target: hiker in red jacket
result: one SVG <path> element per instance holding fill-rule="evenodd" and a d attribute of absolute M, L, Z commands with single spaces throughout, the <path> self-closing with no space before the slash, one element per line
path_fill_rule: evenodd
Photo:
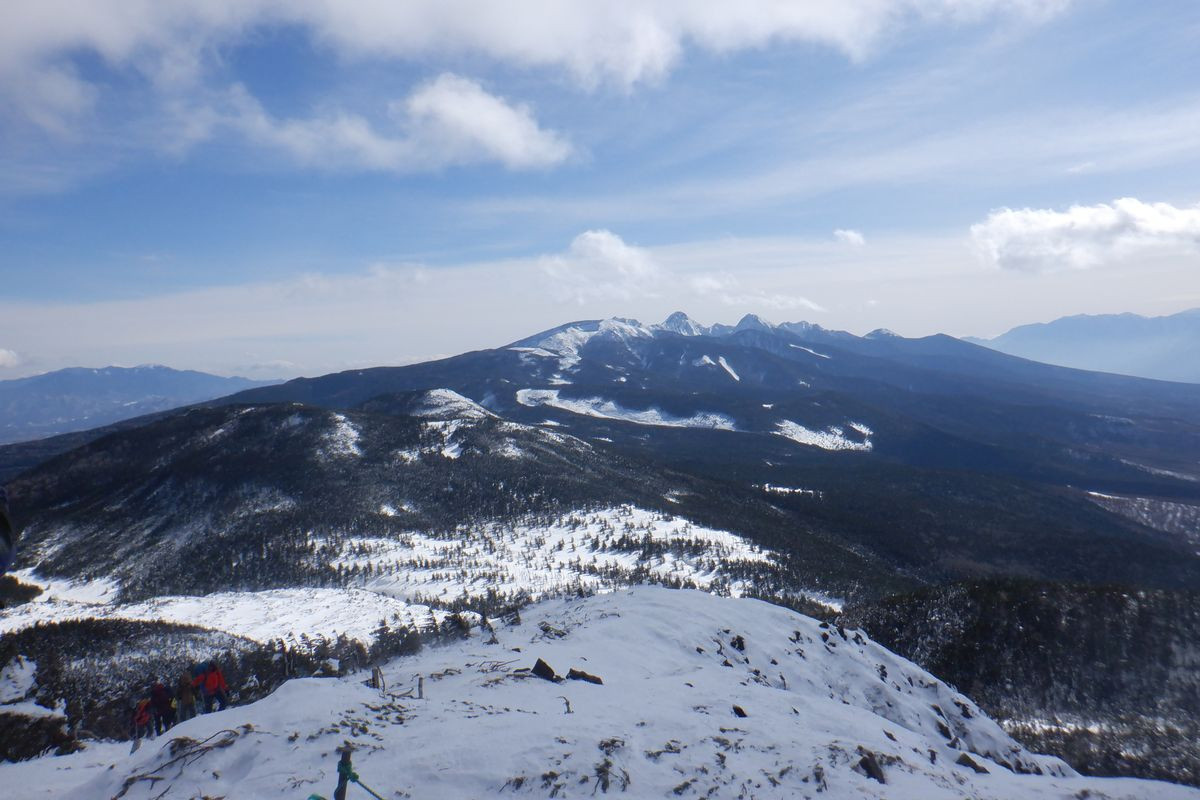
<path fill-rule="evenodd" d="M 156 735 L 160 735 L 174 725 L 176 714 L 174 704 L 174 697 L 171 690 L 154 678 L 150 692 L 150 696 L 153 714 L 154 730 Z"/>
<path fill-rule="evenodd" d="M 134 701 L 131 719 L 131 737 L 133 741 L 131 752 L 137 750 L 143 738 L 153 738 L 152 719 L 152 704 L 150 698 L 144 697 Z"/>
<path fill-rule="evenodd" d="M 202 676 L 202 685 L 205 707 L 205 713 L 212 713 L 215 700 L 219 705 L 218 710 L 222 710 L 228 706 L 228 687 L 225 679 L 215 660 L 209 662 L 206 670 Z"/>

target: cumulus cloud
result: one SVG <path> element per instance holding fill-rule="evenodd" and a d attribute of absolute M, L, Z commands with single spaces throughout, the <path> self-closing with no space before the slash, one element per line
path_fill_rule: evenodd
<path fill-rule="evenodd" d="M 93 55 L 114 68 L 132 67 L 164 89 L 197 83 L 221 51 L 268 27 L 291 26 L 305 31 L 316 44 L 346 59 L 383 58 L 414 60 L 435 56 L 478 55 L 501 63 L 566 72 L 585 86 L 605 82 L 627 87 L 663 77 L 678 63 L 686 46 L 727 52 L 779 43 L 812 43 L 835 48 L 856 59 L 864 58 L 886 33 L 909 24 L 925 22 L 974 22 L 996 14 L 1038 19 L 1061 11 L 1071 0 L 842 0 L 824 3 L 769 0 L 690 0 L 620 0 L 608 3 L 591 0 L 514 0 L 488 4 L 475 0 L 341 0 L 335 4 L 324 0 L 170 0 L 9 0 L 0 11 L 0 87 L 29 117 L 51 122 L 55 116 L 76 114 L 92 87 L 69 70 L 70 58 L 81 53 Z M 50 96 L 41 96 L 33 89 L 39 83 L 52 87 Z"/>
<path fill-rule="evenodd" d="M 571 146 L 556 132 L 540 129 L 528 106 L 512 106 L 503 99 L 489 94 L 476 82 L 451 74 L 444 74 L 415 91 L 404 104 L 412 139 L 423 152 L 447 163 L 463 163 L 482 158 L 498 161 L 511 168 L 532 168 L 552 166 L 571 156 Z"/>
<path fill-rule="evenodd" d="M 541 269 L 554 283 L 557 294 L 563 299 L 580 304 L 599 299 L 629 300 L 638 297 L 652 296 L 663 275 L 662 270 L 645 249 L 627 244 L 621 237 L 607 230 L 589 230 L 577 236 L 564 254 L 543 257 L 540 261 Z"/>
<path fill-rule="evenodd" d="M 317 167 L 406 172 L 493 161 L 513 170 L 549 167 L 562 162 L 573 153 L 570 144 L 557 133 L 540 127 L 527 106 L 510 104 L 505 99 L 488 93 L 479 83 L 447 72 L 417 88 L 407 99 L 390 104 L 393 125 L 386 131 L 360 115 L 341 113 L 306 119 L 275 119 L 242 86 L 229 91 L 226 110 L 217 113 L 214 123 L 230 126 L 257 143 L 275 149 L 304 164 Z"/>
<path fill-rule="evenodd" d="M 23 361 L 16 352 L 8 349 L 0 348 L 0 369 L 12 368 L 20 365 Z"/>
<path fill-rule="evenodd" d="M 861 232 L 853 229 L 837 229 L 833 232 L 835 239 L 841 242 L 856 247 L 860 247 L 865 246 L 866 242 L 865 238 Z"/>
<path fill-rule="evenodd" d="M 1071 207 L 1065 211 L 1042 209 L 1002 209 L 992 212 L 987 219 L 972 226 L 970 232 L 974 246 L 986 264 L 1004 269 L 1031 271 L 1086 269 L 1153 253 L 1169 252 L 1195 254 L 1200 251 L 1200 206 L 1177 207 L 1167 203 L 1147 203 L 1134 198 L 1122 198 L 1107 204 Z"/>

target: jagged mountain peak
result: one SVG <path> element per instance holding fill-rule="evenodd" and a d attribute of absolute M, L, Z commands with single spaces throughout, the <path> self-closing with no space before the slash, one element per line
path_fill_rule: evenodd
<path fill-rule="evenodd" d="M 741 318 L 735 327 L 736 331 L 751 330 L 756 330 L 771 331 L 776 328 L 773 324 L 752 313 L 748 313 Z"/>
<path fill-rule="evenodd" d="M 661 323 L 653 327 L 657 329 L 667 331 L 686 336 L 699 336 L 707 333 L 707 328 L 694 321 L 685 312 L 677 311 L 670 315 Z"/>

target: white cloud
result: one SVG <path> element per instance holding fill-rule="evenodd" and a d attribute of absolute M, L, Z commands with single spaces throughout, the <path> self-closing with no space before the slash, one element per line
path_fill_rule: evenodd
<path fill-rule="evenodd" d="M 865 246 L 866 242 L 865 238 L 861 232 L 853 229 L 836 229 L 833 233 L 834 237 L 841 242 L 856 247 L 860 247 Z"/>
<path fill-rule="evenodd" d="M 715 298 L 724 305 L 744 309 L 766 309 L 776 311 L 789 311 L 804 310 L 821 312 L 825 310 L 822 306 L 800 295 L 762 290 L 746 290 L 741 280 L 728 273 L 714 274 L 698 274 L 689 281 L 690 287 L 695 294 L 701 297 Z"/>
<path fill-rule="evenodd" d="M 680 0 L 508 0 L 502 4 L 466 0 L 339 0 L 295 0 L 283 4 L 274 0 L 116 0 L 8 0 L 0 10 L 0 89 L 31 118 L 50 123 L 54 113 L 70 117 L 90 88 L 69 73 L 69 56 L 80 53 L 94 54 L 112 67 L 132 66 L 163 91 L 198 83 L 210 65 L 221 60 L 221 51 L 268 27 L 293 26 L 307 31 L 315 42 L 347 59 L 380 58 L 415 60 L 441 56 L 481 55 L 496 62 L 567 72 L 586 86 L 606 81 L 627 87 L 664 77 L 679 61 L 687 45 L 724 53 L 778 43 L 810 43 L 836 48 L 855 60 L 865 57 L 885 34 L 913 23 L 970 23 L 995 15 L 1040 19 L 1064 9 L 1070 0 L 841 0 L 834 2 Z M 55 83 L 51 97 L 39 96 L 30 86 Z"/>
<path fill-rule="evenodd" d="M 18 366 L 23 362 L 17 353 L 12 350 L 0 348 L 0 369 L 6 369 Z"/>
<path fill-rule="evenodd" d="M 475 81 L 447 73 L 418 87 L 407 99 L 390 104 L 395 130 L 382 131 L 361 115 L 341 113 L 307 119 L 276 120 L 240 85 L 228 93 L 228 111 L 214 113 L 218 124 L 229 125 L 257 143 L 281 151 L 302 164 L 323 168 L 344 168 L 402 172 L 423 171 L 473 163 L 497 162 L 511 169 L 545 168 L 562 162 L 572 154 L 571 145 L 556 132 L 540 128 L 527 106 L 515 106 L 491 94 Z"/>
<path fill-rule="evenodd" d="M 653 296 L 655 288 L 663 276 L 662 271 L 645 249 L 626 244 L 618 235 L 606 230 L 588 230 L 574 239 L 566 253 L 541 258 L 542 272 L 553 280 L 556 292 L 561 298 L 582 305 L 589 301 L 600 299 L 628 300 L 635 297 Z"/>
<path fill-rule="evenodd" d="M 985 221 L 972 226 L 970 232 L 974 246 L 986 264 L 1004 269 L 1028 271 L 1051 271 L 1067 269 L 1085 269 L 1157 253 L 1195 254 L 1200 251 L 1200 206 L 1177 207 L 1167 203 L 1147 203 L 1134 198 L 1122 198 L 1107 204 L 1071 207 L 1065 211 L 1042 209 L 1002 209 L 992 212 Z"/>
<path fill-rule="evenodd" d="M 526 105 L 514 106 L 488 93 L 476 82 L 451 74 L 444 74 L 415 91 L 404 104 L 413 140 L 425 154 L 445 163 L 465 163 L 480 159 L 495 160 L 512 169 L 547 167 L 561 162 L 571 155 L 571 146 L 555 132 L 541 129 Z"/>

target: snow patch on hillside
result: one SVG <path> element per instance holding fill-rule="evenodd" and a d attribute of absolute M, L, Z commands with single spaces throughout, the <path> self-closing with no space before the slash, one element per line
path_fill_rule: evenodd
<path fill-rule="evenodd" d="M 823 496 L 823 492 L 819 490 L 797 487 L 790 487 L 775 485 L 767 483 L 755 486 L 768 494 L 791 495 L 804 495 L 819 499 Z"/>
<path fill-rule="evenodd" d="M 870 451 L 874 446 L 868 437 L 865 441 L 857 441 L 847 438 L 842 427 L 832 426 L 824 430 L 812 430 L 790 420 L 783 420 L 776 423 L 777 429 L 773 433 L 804 445 L 813 446 L 832 451 Z M 849 423 L 849 426 L 869 437 L 870 429 L 857 423 Z"/>
<path fill-rule="evenodd" d="M 728 373 L 733 380 L 740 382 L 741 378 L 738 374 L 723 356 L 718 357 L 718 362 L 723 369 Z"/>
<path fill-rule="evenodd" d="M 678 417 L 654 408 L 643 410 L 633 410 L 624 408 L 612 401 L 597 397 L 565 398 L 560 396 L 559 390 L 543 389 L 520 389 L 516 394 L 517 402 L 528 407 L 547 406 L 581 415 L 654 426 L 700 428 L 736 430 L 735 422 L 726 415 L 713 412 L 700 412 L 690 417 Z"/>
<path fill-rule="evenodd" d="M 334 637 L 341 633 L 369 644 L 381 619 L 417 627 L 433 616 L 439 623 L 446 613 L 363 589 L 298 588 L 245 592 L 224 592 L 201 596 L 171 595 L 137 603 L 100 605 L 74 602 L 58 597 L 23 604 L 0 614 L 0 635 L 42 623 L 89 619 L 111 619 L 161 621 L 202 626 L 260 641 L 282 638 L 286 641 L 296 641 L 301 634 Z"/>
<path fill-rule="evenodd" d="M 746 590 L 742 582 L 731 579 L 727 568 L 742 563 L 773 563 L 774 556 L 736 535 L 629 505 L 570 515 L 548 524 L 508 525 L 496 523 L 466 527 L 435 536 L 417 531 L 386 537 L 353 537 L 342 540 L 342 551 L 331 560 L 332 565 L 363 572 L 365 588 L 412 602 L 446 603 L 461 598 L 484 598 L 490 593 L 539 597 L 572 590 L 605 591 L 627 583 L 629 575 L 639 572 L 652 580 L 684 583 L 708 590 L 720 584 L 736 595 Z M 643 559 L 640 551 L 649 548 L 658 554 Z"/>
<path fill-rule="evenodd" d="M 103 745 L 75 755 L 0 766 L 0 781 L 29 789 L 22 796 L 106 800 L 123 792 L 127 800 L 215 797 L 291 798 L 333 790 L 335 749 L 353 730 L 354 768 L 364 783 L 387 797 L 483 798 L 499 796 L 589 798 L 609 794 L 641 798 L 738 798 L 764 800 L 800 798 L 922 800 L 1103 797 L 1109 800 L 1197 800 L 1197 789 L 1157 782 L 1080 777 L 1058 759 L 1028 753 L 963 695 L 854 630 L 843 630 L 759 601 L 718 598 L 696 592 L 641 587 L 601 597 L 549 602 L 524 610 L 521 625 L 496 627 L 497 644 L 485 644 L 487 634 L 390 662 L 382 668 L 389 692 L 368 688 L 360 676 L 290 681 L 261 702 L 191 719 L 173 730 L 171 736 L 223 744 L 184 758 L 156 740 L 133 754 Z M 575 679 L 553 684 L 528 672 L 538 657 L 562 674 L 575 667 L 602 678 L 601 685 Z M 863 766 L 868 759 L 878 766 L 886 783 L 874 781 Z M 424 700 L 404 695 L 422 677 Z M 965 756 L 987 772 L 958 763 Z M 98 759 L 112 769 L 92 767 Z"/>
<path fill-rule="evenodd" d="M 789 344 L 790 347 L 804 351 L 814 356 L 824 359 L 830 359 L 832 356 L 818 352 L 807 347 L 795 344 Z"/>
<path fill-rule="evenodd" d="M 479 404 L 453 390 L 442 388 L 427 391 L 414 406 L 411 413 L 415 416 L 444 420 L 460 419 L 476 421 L 495 417 L 495 415 Z"/>
<path fill-rule="evenodd" d="M 328 455 L 339 457 L 357 457 L 363 455 L 359 446 L 360 432 L 343 414 L 332 413 L 333 429 L 324 436 L 325 445 L 324 452 Z"/>
<path fill-rule="evenodd" d="M 439 436 L 441 440 L 440 454 L 446 458 L 455 459 L 459 458 L 462 453 L 461 443 L 455 441 L 455 436 L 465 423 L 463 419 L 452 419 L 444 421 L 434 421 L 423 423 L 424 427 Z"/>
<path fill-rule="evenodd" d="M 112 603 L 119 593 L 119 584 L 114 580 L 106 578 L 84 581 L 39 576 L 32 567 L 10 573 L 20 582 L 36 586 L 43 592 L 29 602 L 40 603 L 57 601 L 87 605 Z"/>
<path fill-rule="evenodd" d="M 37 666 L 35 661 L 16 655 L 0 672 L 0 704 L 10 704 L 25 700 L 36 688 L 36 679 Z"/>

